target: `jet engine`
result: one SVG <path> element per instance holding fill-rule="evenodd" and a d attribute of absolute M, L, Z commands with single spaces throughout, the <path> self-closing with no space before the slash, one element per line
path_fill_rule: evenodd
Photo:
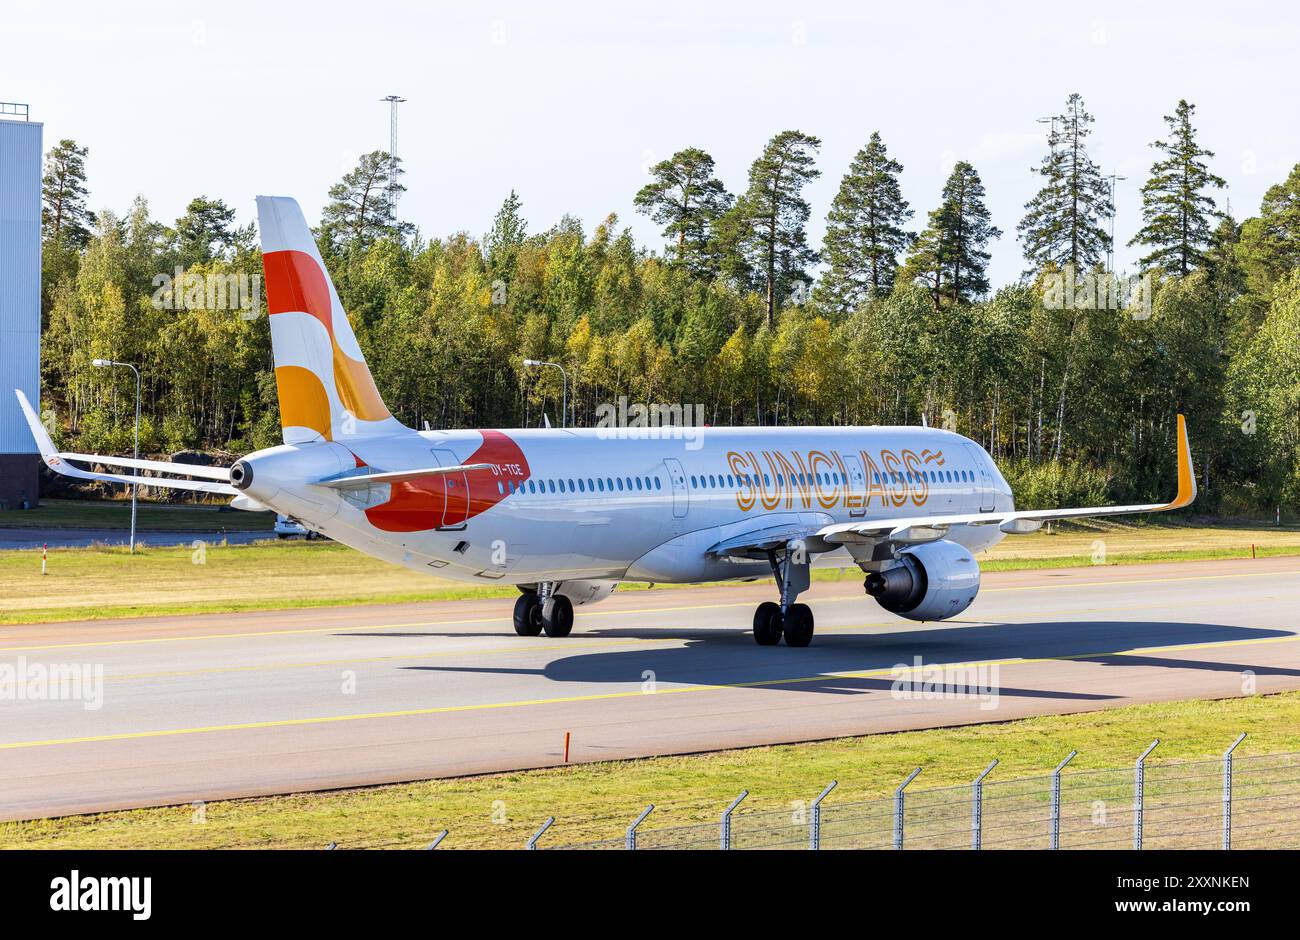
<path fill-rule="evenodd" d="M 960 614 L 973 602 L 978 592 L 980 581 L 979 567 L 972 555 L 962 546 L 946 539 L 915 546 L 899 555 L 894 565 L 868 575 L 864 584 L 867 593 L 875 598 L 882 608 L 903 617 L 918 621 L 940 621 Z"/>

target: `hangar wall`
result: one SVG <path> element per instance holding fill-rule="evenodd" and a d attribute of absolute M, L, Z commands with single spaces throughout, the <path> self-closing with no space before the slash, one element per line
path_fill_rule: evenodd
<path fill-rule="evenodd" d="M 34 442 L 12 391 L 20 387 L 39 412 L 39 371 L 40 353 L 42 124 L 25 120 L 26 106 L 5 105 L 0 111 L 0 508 L 19 508 L 25 503 L 37 504 L 40 463 Z"/>

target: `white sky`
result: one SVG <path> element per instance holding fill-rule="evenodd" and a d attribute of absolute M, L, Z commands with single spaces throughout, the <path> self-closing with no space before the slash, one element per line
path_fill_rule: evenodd
<path fill-rule="evenodd" d="M 1023 267 L 1014 229 L 1033 191 L 1046 128 L 1035 118 L 1061 112 L 1068 94 L 1078 90 L 1096 118 L 1091 150 L 1106 170 L 1130 177 L 1119 185 L 1117 243 L 1127 242 L 1138 221 L 1138 191 L 1155 153 L 1148 147 L 1181 96 L 1197 105 L 1196 123 L 1238 218 L 1257 211 L 1261 195 L 1300 159 L 1299 13 L 1291 4 L 1097 2 L 1082 8 L 1046 3 L 775 3 L 769 2 L 541 3 L 359 2 L 277 3 L 95 3 L 7 0 L 0 12 L 0 100 L 27 102 L 45 127 L 46 148 L 64 136 L 88 146 L 91 207 L 124 211 L 135 194 L 145 193 L 155 216 L 171 222 L 194 194 L 223 198 L 249 220 L 255 194 L 295 195 L 314 223 L 330 186 L 365 151 L 388 148 L 388 93 L 402 94 L 398 149 L 408 171 L 401 213 L 432 237 L 463 229 L 481 236 L 508 190 L 518 190 L 532 231 L 548 228 L 567 210 L 591 227 L 612 210 L 633 227 L 640 243 L 659 248 L 658 231 L 631 206 L 649 165 L 688 145 L 708 150 L 730 190 L 742 190 L 749 164 L 772 133 L 794 127 L 822 138 L 821 178 L 806 191 L 813 208 L 809 239 L 817 248 L 840 175 L 874 129 L 905 168 L 901 183 L 921 225 L 955 159 L 971 160 L 984 180 L 994 221 L 1006 234 L 992 247 L 994 285 L 1014 279 Z M 1117 262 L 1131 265 L 1136 252 L 1120 247 Z"/>

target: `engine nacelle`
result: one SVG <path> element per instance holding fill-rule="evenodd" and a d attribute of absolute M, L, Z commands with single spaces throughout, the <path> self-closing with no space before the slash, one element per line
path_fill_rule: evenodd
<path fill-rule="evenodd" d="M 973 602 L 979 590 L 980 574 L 977 562 L 964 547 L 948 540 L 941 540 L 916 546 L 899 556 L 897 565 L 868 575 L 865 582 L 866 591 L 886 610 L 906 618 L 919 621 L 940 621 L 960 614 Z"/>

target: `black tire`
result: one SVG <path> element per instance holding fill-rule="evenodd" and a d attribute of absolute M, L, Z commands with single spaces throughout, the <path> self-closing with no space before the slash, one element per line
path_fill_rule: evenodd
<path fill-rule="evenodd" d="M 520 636 L 538 636 L 543 628 L 541 613 L 542 604 L 535 593 L 523 594 L 518 598 L 514 607 L 513 619 L 515 631 Z"/>
<path fill-rule="evenodd" d="M 761 646 L 768 646 L 777 645 L 780 641 L 783 633 L 781 612 L 778 604 L 771 602 L 763 602 L 756 610 L 753 623 L 753 632 L 756 643 Z"/>
<path fill-rule="evenodd" d="M 567 637 L 571 632 L 574 621 L 574 615 L 572 603 L 566 595 L 553 595 L 544 602 L 541 609 L 541 622 L 547 636 L 553 638 L 560 638 Z"/>
<path fill-rule="evenodd" d="M 797 603 L 789 606 L 784 619 L 783 630 L 785 641 L 787 646 L 799 648 L 806 647 L 810 644 L 814 633 L 814 619 L 812 611 L 806 604 Z"/>

